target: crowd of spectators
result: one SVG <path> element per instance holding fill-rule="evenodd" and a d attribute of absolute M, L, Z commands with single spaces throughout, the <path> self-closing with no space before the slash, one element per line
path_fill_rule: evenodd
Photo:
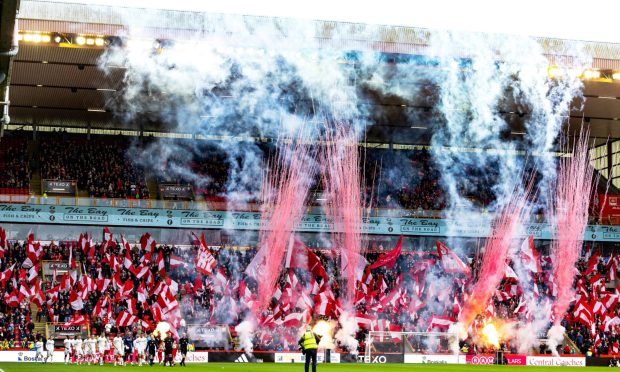
<path fill-rule="evenodd" d="M 87 191 L 90 197 L 149 199 L 149 192 L 146 186 L 144 172 L 127 154 L 128 144 L 118 138 L 100 138 L 96 140 L 89 140 L 84 137 L 60 135 L 52 135 L 41 140 L 39 151 L 39 162 L 42 179 L 77 180 L 78 189 Z"/>
<path fill-rule="evenodd" d="M 0 147 L 0 188 L 19 189 L 28 189 L 30 182 L 30 168 L 27 153 L 27 147 L 28 143 L 25 139 L 18 137 L 8 137 L 2 139 Z"/>
<path fill-rule="evenodd" d="M 255 248 L 209 246 L 208 251 L 217 259 L 212 275 L 201 275 L 196 269 L 194 262 L 199 247 L 159 245 L 151 251 L 136 244 L 127 256 L 121 244 L 95 245 L 92 253 L 83 252 L 74 241 L 43 247 L 43 260 L 68 261 L 70 245 L 73 257 L 83 264 L 80 271 L 99 282 L 84 298 L 83 308 L 76 309 L 71 299 L 71 293 L 79 284 L 68 290 L 61 290 L 57 297 L 31 315 L 28 297 L 16 306 L 0 303 L 0 340 L 14 343 L 33 340 L 33 316 L 38 321 L 70 322 L 79 315 L 85 315 L 93 334 L 124 331 L 115 321 L 121 312 L 128 311 L 149 324 L 157 322 L 153 308 L 162 303 L 155 290 L 162 284 L 176 288 L 174 292 L 179 304 L 179 315 L 184 324 L 228 325 L 233 336 L 236 328 L 256 306 L 258 283 L 245 272 L 257 253 Z M 406 331 L 448 331 L 443 325 L 433 328 L 428 323 L 436 316 L 455 320 L 477 275 L 482 258 L 475 254 L 463 259 L 473 273 L 470 280 L 466 273 L 446 273 L 435 250 L 406 250 L 393 259 L 393 265 L 367 266 L 356 286 L 354 305 L 356 318 L 360 328 L 356 334 L 360 353 L 364 348 L 369 330 Z M 343 310 L 343 290 L 337 254 L 328 249 L 313 249 L 314 253 L 326 271 L 324 276 L 297 266 L 282 270 L 271 302 L 258 314 L 259 328 L 252 341 L 256 350 L 296 351 L 300 327 L 308 321 L 327 320 L 336 321 Z M 526 321 L 531 314 L 522 309 L 522 289 L 517 289 L 521 280 L 506 276 L 499 286 L 490 304 L 476 318 L 466 341 L 475 352 L 492 352 L 494 348 L 483 341 L 480 330 L 484 324 L 498 318 L 504 322 Z M 603 316 L 595 319 L 596 332 L 576 319 L 571 308 L 563 323 L 578 350 L 568 348 L 563 352 L 609 354 L 612 344 L 620 341 L 616 326 L 605 329 Z M 542 273 L 531 273 L 530 279 L 540 298 L 555 298 L 550 283 L 551 259 L 541 254 Z M 9 243 L 0 267 L 3 272 L 14 264 L 18 267 L 28 257 L 25 243 Z M 148 292 L 145 303 L 138 302 L 133 309 L 118 286 L 131 281 L 133 291 L 129 298 L 137 296 L 137 289 L 144 285 Z M 429 344 L 426 338 L 407 339 L 412 351 L 449 351 L 445 343 Z M 25 274 L 15 270 L 10 278 L 0 282 L 5 297 L 16 290 Z M 50 295 L 63 279 L 58 276 L 55 283 L 50 275 L 41 278 L 41 289 L 50 301 Z M 401 340 L 389 339 L 376 342 L 375 347 L 385 351 L 404 347 Z M 92 313 L 104 296 L 111 301 L 110 311 L 103 316 L 96 316 Z M 601 259 L 587 277 L 609 274 L 607 259 Z M 374 248 L 366 257 L 370 265 L 390 249 Z M 508 337 L 502 341 L 502 348 L 515 352 L 517 346 Z M 146 259 L 149 274 L 139 276 L 137 272 Z M 588 267 L 582 258 L 577 268 L 583 273 L 576 280 L 584 278 L 583 274 Z M 337 339 L 336 346 L 345 352 L 350 346 Z M 608 315 L 618 316 L 619 308 L 609 309 Z M 108 284 L 103 290 L 98 285 L 109 278 Z M 131 266 L 121 262 L 130 256 Z M 364 324 L 358 319 L 370 319 L 371 324 Z M 145 327 L 140 323 L 135 323 L 131 328 Z M 233 348 L 233 343 L 217 347 Z M 320 306 L 321 301 L 328 301 L 327 306 Z M 158 262 L 160 255 L 163 261 L 163 268 Z M 593 290 L 588 284 L 585 290 Z"/>

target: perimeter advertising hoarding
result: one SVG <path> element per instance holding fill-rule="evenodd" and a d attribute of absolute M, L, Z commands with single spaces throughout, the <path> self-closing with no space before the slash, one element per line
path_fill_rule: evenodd
<path fill-rule="evenodd" d="M 4 362 L 35 363 L 41 363 L 45 360 L 37 359 L 36 356 L 36 351 L 32 350 L 4 350 L 0 352 L 0 362 Z M 54 351 L 52 359 L 52 362 L 57 363 L 64 362 L 64 352 L 60 351 Z M 47 355 L 47 352 L 44 352 L 44 355 Z"/>
<path fill-rule="evenodd" d="M 495 355 L 463 355 L 439 354 L 410 354 L 408 353 L 404 355 L 404 363 L 434 364 L 465 364 L 488 365 L 495 363 Z M 509 365 L 553 366 L 566 366 L 581 367 L 586 365 L 586 358 L 578 356 L 562 356 L 558 357 L 541 355 L 537 356 L 514 355 L 504 354 L 507 360 Z"/>
<path fill-rule="evenodd" d="M 459 364 L 459 356 L 451 354 L 405 354 L 404 359 L 404 363 L 427 364 Z"/>
<path fill-rule="evenodd" d="M 275 353 L 275 363 L 305 363 L 305 355 L 299 352 L 289 352 L 285 353 Z M 340 354 L 332 352 L 330 355 L 330 363 L 340 363 L 341 361 Z M 324 351 L 320 350 L 317 354 L 317 363 L 324 363 L 325 359 Z"/>
<path fill-rule="evenodd" d="M 44 361 L 36 358 L 36 351 L 32 350 L 4 350 L 0 352 L 0 362 L 18 362 L 33 363 L 37 362 L 40 363 Z M 188 352 L 185 362 L 190 363 L 207 363 L 209 352 Z M 64 363 L 64 352 L 55 350 L 51 362 L 56 363 Z M 175 361 L 178 363 L 181 359 L 180 353 L 177 353 Z M 45 351 L 43 355 L 47 355 Z M 98 359 L 98 352 L 96 356 Z"/>
<path fill-rule="evenodd" d="M 574 367 L 586 367 L 586 357 L 573 357 L 563 356 L 559 357 L 547 356 L 527 356 L 527 366 L 551 366 Z"/>
<path fill-rule="evenodd" d="M 485 365 L 496 364 L 496 355 L 468 355 L 464 357 L 467 364 Z M 504 354 L 504 358 L 505 358 L 508 365 L 527 365 L 527 357 L 524 355 L 516 355 Z"/>

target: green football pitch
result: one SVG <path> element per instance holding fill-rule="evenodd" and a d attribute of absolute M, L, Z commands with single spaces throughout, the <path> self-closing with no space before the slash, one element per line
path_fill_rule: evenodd
<path fill-rule="evenodd" d="M 317 366 L 317 372 L 329 371 L 338 372 L 399 372 L 403 371 L 436 372 L 444 371 L 453 372 L 481 371 L 488 372 L 512 372 L 525 371 L 529 372 L 546 371 L 576 371 L 580 367 L 549 367 L 485 366 L 463 365 L 434 365 L 412 364 L 321 364 Z M 0 363 L 0 369 L 6 372 L 64 372 L 68 371 L 83 372 L 91 372 L 106 371 L 111 372 L 115 370 L 128 371 L 134 370 L 143 371 L 154 371 L 169 370 L 171 367 L 156 366 L 152 367 L 146 366 L 140 367 L 136 366 L 116 367 L 111 365 L 99 366 L 53 364 L 17 363 Z M 185 367 L 175 366 L 174 370 L 190 372 L 194 371 L 243 372 L 255 371 L 260 372 L 299 372 L 304 370 L 303 364 L 292 364 L 254 363 L 250 364 L 244 363 L 209 363 L 207 364 L 189 364 Z M 587 367 L 587 371 L 591 371 L 605 369 L 609 371 L 609 367 Z"/>

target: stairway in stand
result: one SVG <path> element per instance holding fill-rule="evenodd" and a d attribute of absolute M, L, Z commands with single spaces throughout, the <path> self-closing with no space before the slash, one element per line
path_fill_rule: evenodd
<path fill-rule="evenodd" d="M 37 322 L 36 315 L 38 311 L 38 310 L 37 306 L 33 303 L 31 301 L 30 305 L 31 315 L 33 322 L 35 326 L 34 329 L 34 333 L 37 334 L 45 335 L 47 338 L 46 331 L 46 323 L 44 318 L 41 318 L 41 322 Z"/>

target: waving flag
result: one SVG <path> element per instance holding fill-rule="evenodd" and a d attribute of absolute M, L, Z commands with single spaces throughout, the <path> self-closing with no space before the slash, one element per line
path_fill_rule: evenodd
<path fill-rule="evenodd" d="M 195 259 L 195 266 L 198 272 L 207 275 L 211 275 L 213 272 L 213 270 L 218 263 L 210 252 L 205 242 L 204 233 L 200 233 L 202 234 L 199 240 L 193 232 L 192 233 L 193 237 L 199 241 L 199 249 L 197 255 Z"/>
<path fill-rule="evenodd" d="M 34 235 L 31 230 L 28 235 L 27 242 L 26 258 L 22 264 L 22 267 L 28 269 L 38 263 L 43 255 L 43 249 L 38 242 L 36 244 L 34 241 Z"/>
<path fill-rule="evenodd" d="M 6 231 L 2 228 L 0 228 L 0 259 L 5 257 L 5 252 L 8 248 L 8 244 L 7 242 Z"/>
<path fill-rule="evenodd" d="M 541 261 L 538 253 L 535 247 L 533 236 L 530 235 L 522 244 L 520 248 L 519 255 L 524 266 L 529 269 L 530 272 L 535 273 L 542 273 Z"/>
<path fill-rule="evenodd" d="M 81 310 L 83 307 L 83 299 L 76 291 L 72 290 L 70 292 L 70 303 L 71 307 L 75 310 Z"/>
<path fill-rule="evenodd" d="M 403 236 L 401 235 L 395 247 L 391 251 L 381 255 L 369 268 L 372 269 L 384 266 L 388 269 L 392 269 L 397 259 L 401 255 L 403 240 Z"/>
<path fill-rule="evenodd" d="M 471 271 L 469 267 L 453 252 L 449 249 L 446 245 L 439 241 L 436 242 L 438 255 L 445 272 L 452 273 L 461 273 L 471 277 Z"/>
<path fill-rule="evenodd" d="M 292 244 L 289 244 L 286 255 L 285 264 L 285 268 L 299 268 L 307 270 L 316 276 L 319 276 L 327 280 L 327 274 L 318 256 L 313 252 L 302 242 L 295 237 L 293 237 Z"/>
<path fill-rule="evenodd" d="M 149 233 L 145 233 L 141 238 L 140 240 L 141 248 L 146 251 L 152 253 L 155 251 L 156 245 L 156 241 L 151 237 Z"/>
<path fill-rule="evenodd" d="M 120 327 L 125 327 L 130 326 L 139 319 L 135 316 L 131 314 L 126 311 L 120 311 L 117 317 L 116 321 L 116 325 Z"/>
<path fill-rule="evenodd" d="M 450 326 L 456 322 L 457 321 L 453 318 L 444 316 L 432 316 L 429 321 L 429 323 L 427 331 L 429 332 L 434 329 L 438 329 L 444 331 L 448 330 Z"/>
<path fill-rule="evenodd" d="M 64 323 L 64 326 L 68 327 L 81 325 L 85 323 L 87 323 L 87 319 L 82 315 L 75 314 L 71 316 L 70 320 Z"/>
<path fill-rule="evenodd" d="M 170 268 L 176 268 L 182 266 L 187 266 L 187 263 L 186 263 L 179 257 L 171 253 L 169 263 L 170 264 Z"/>

